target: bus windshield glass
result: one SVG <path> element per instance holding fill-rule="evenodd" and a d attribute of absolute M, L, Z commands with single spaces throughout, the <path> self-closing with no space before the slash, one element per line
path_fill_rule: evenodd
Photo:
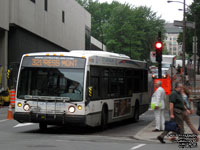
<path fill-rule="evenodd" d="M 71 101 L 82 101 L 83 99 L 83 91 L 84 71 L 84 67 L 74 68 L 66 68 L 62 67 L 58 68 L 54 67 L 47 67 L 43 65 L 40 67 L 36 66 L 38 67 L 31 66 L 33 62 L 31 64 L 29 61 L 29 65 L 28 67 L 28 63 L 22 67 L 19 78 L 18 87 L 17 97 L 21 99 L 24 99 L 27 95 L 30 96 L 38 96 L 59 97 L 65 97 L 69 99 Z"/>

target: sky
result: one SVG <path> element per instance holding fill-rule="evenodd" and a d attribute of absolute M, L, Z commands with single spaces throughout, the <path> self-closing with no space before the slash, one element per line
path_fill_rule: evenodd
<path fill-rule="evenodd" d="M 161 16 L 162 19 L 166 20 L 166 22 L 170 22 L 171 23 L 175 21 L 173 20 L 180 20 L 180 22 L 183 18 L 183 11 L 179 11 L 178 9 L 183 9 L 183 4 L 179 3 L 174 3 L 176 2 L 171 3 L 167 3 L 167 0 L 116 0 L 119 1 L 121 3 L 127 3 L 131 4 L 135 6 L 144 6 L 151 7 L 154 12 L 157 12 L 158 16 Z M 114 0 L 99 0 L 99 2 L 106 2 L 110 3 Z M 189 5 L 194 1 L 192 0 L 186 0 L 186 4 Z M 179 0 L 177 1 L 182 1 L 183 3 L 183 0 Z"/>

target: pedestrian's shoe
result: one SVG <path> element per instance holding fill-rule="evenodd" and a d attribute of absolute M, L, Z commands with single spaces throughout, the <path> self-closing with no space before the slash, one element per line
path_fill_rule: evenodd
<path fill-rule="evenodd" d="M 162 137 L 158 136 L 157 139 L 163 144 L 165 144 L 166 143 Z"/>
<path fill-rule="evenodd" d="M 159 132 L 161 131 L 157 129 L 153 129 L 155 130 L 152 130 L 152 132 Z"/>

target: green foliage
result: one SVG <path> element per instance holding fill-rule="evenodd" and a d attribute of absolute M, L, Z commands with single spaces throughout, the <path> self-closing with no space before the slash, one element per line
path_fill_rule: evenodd
<path fill-rule="evenodd" d="M 106 44 L 108 51 L 116 52 L 125 54 L 130 56 L 134 59 L 149 60 L 150 51 L 154 50 L 154 44 L 157 39 L 158 31 L 162 31 L 164 35 L 164 21 L 160 19 L 155 12 L 152 11 L 151 8 L 145 7 L 135 7 L 129 4 L 122 4 L 114 0 L 111 4 L 105 3 L 99 3 L 98 0 L 94 1 L 95 0 L 77 0 L 81 5 L 85 7 L 92 15 L 92 22 L 91 35 L 96 38 L 100 41 Z"/>

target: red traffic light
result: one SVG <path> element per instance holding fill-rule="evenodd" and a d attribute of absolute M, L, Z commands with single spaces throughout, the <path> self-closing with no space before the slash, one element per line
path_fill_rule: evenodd
<path fill-rule="evenodd" d="M 162 49 L 163 47 L 163 46 L 162 42 L 156 42 L 155 44 L 155 48 L 158 49 Z"/>

